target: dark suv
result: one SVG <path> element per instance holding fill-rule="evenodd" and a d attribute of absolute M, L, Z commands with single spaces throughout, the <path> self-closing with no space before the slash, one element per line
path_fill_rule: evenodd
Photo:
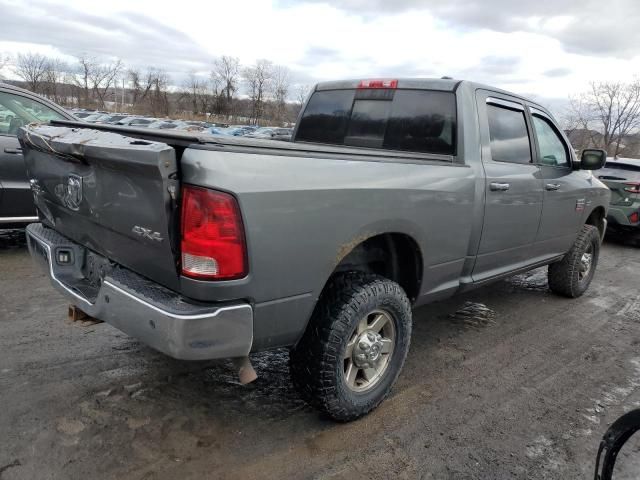
<path fill-rule="evenodd" d="M 31 222 L 37 221 L 37 216 L 26 172 L 21 149 L 16 134 L 21 126 L 34 122 L 46 122 L 53 119 L 76 120 L 73 116 L 61 107 L 31 92 L 8 84 L 0 83 L 0 229 L 22 227 Z"/>

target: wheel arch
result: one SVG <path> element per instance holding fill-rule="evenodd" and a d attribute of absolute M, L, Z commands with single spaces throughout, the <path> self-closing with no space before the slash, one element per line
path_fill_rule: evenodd
<path fill-rule="evenodd" d="M 601 240 L 604 236 L 606 227 L 606 210 L 602 205 L 598 205 L 590 212 L 585 221 L 585 224 L 591 225 L 596 227 L 599 231 Z"/>
<path fill-rule="evenodd" d="M 403 222 L 395 222 L 386 225 L 386 229 L 380 228 L 381 224 L 368 225 L 361 228 L 348 240 L 342 243 L 337 249 L 332 263 L 324 273 L 314 292 L 315 299 L 304 321 L 304 325 L 293 345 L 297 345 L 309 326 L 311 318 L 319 303 L 327 287 L 335 276 L 340 273 L 351 271 L 377 274 L 394 281 L 401 286 L 412 304 L 418 297 L 422 286 L 425 261 L 425 255 L 421 245 L 425 245 L 426 240 L 421 229 L 414 224 Z"/>
<path fill-rule="evenodd" d="M 331 277 L 341 272 L 356 271 L 367 273 L 375 273 L 398 283 L 403 289 L 412 302 L 418 297 L 422 280 L 424 265 L 423 255 L 418 243 L 411 235 L 400 232 L 388 232 L 371 236 L 352 243 L 346 251 L 341 252 L 341 258 L 329 276 L 328 282 Z"/>

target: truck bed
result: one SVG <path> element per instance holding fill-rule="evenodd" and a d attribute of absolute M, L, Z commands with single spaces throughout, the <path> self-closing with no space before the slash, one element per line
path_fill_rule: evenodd
<path fill-rule="evenodd" d="M 322 158 L 328 156 L 339 158 L 368 158 L 373 160 L 378 159 L 384 161 L 395 160 L 409 162 L 414 161 L 455 162 L 454 157 L 449 155 L 427 154 L 415 152 L 408 152 L 351 147 L 271 140 L 198 133 L 148 129 L 114 125 L 92 124 L 79 121 L 54 120 L 49 123 L 52 125 L 119 133 L 126 136 L 146 140 L 165 143 L 179 150 L 187 147 L 194 148 L 215 150 L 224 148 L 231 151 L 253 153 L 266 153 L 296 156 L 301 155 L 314 158 Z"/>

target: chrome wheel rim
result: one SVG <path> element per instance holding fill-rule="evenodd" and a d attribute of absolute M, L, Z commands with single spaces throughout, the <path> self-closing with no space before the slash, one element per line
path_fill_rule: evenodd
<path fill-rule="evenodd" d="M 349 389 L 356 392 L 364 392 L 371 389 L 379 383 L 387 369 L 393 354 L 396 337 L 396 330 L 391 314 L 382 310 L 374 310 L 361 319 L 351 335 L 344 352 L 344 381 Z"/>
<path fill-rule="evenodd" d="M 592 268 L 593 260 L 593 245 L 590 244 L 586 251 L 583 254 L 580 261 L 579 276 L 580 281 L 584 280 L 589 274 Z"/>

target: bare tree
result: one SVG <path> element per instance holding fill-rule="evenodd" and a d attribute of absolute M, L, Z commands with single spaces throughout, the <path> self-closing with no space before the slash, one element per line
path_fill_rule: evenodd
<path fill-rule="evenodd" d="M 150 114 L 154 116 L 163 115 L 168 115 L 169 111 L 167 92 L 168 79 L 165 72 L 159 69 L 149 67 L 143 74 L 139 70 L 134 68 L 127 71 L 127 75 L 129 80 L 132 100 L 132 107 L 134 111 L 144 114 Z"/>
<path fill-rule="evenodd" d="M 223 108 L 223 113 L 230 114 L 235 92 L 237 91 L 240 72 L 240 63 L 238 57 L 222 56 L 214 61 L 213 69 L 211 73 L 211 79 L 213 87 L 217 94 L 218 88 L 222 97 L 220 104 Z"/>
<path fill-rule="evenodd" d="M 48 60 L 46 56 L 38 53 L 29 53 L 23 54 L 19 53 L 17 57 L 15 68 L 15 72 L 19 77 L 23 79 L 26 84 L 27 89 L 40 94 L 41 84 L 44 79 L 47 67 Z"/>
<path fill-rule="evenodd" d="M 606 149 L 609 155 L 618 156 L 624 148 L 626 139 L 640 128 L 640 80 L 637 79 L 630 83 L 614 82 L 595 82 L 591 84 L 590 90 L 576 97 L 570 99 L 568 123 L 570 128 L 578 139 L 576 147 L 585 148 L 592 146 Z"/>
<path fill-rule="evenodd" d="M 82 107 L 87 107 L 91 106 L 90 89 L 90 80 L 96 67 L 97 63 L 93 58 L 83 55 L 77 57 L 78 62 L 77 69 L 71 77 L 72 82 L 81 92 L 82 97 L 79 101 Z"/>
<path fill-rule="evenodd" d="M 42 93 L 57 103 L 64 103 L 61 94 L 61 89 L 67 76 L 67 73 L 69 69 L 67 64 L 57 58 L 51 58 L 46 61 L 44 76 L 43 77 L 43 86 Z"/>
<path fill-rule="evenodd" d="M 160 115 L 168 116 L 170 111 L 169 105 L 169 101 L 167 93 L 169 82 L 169 78 L 163 70 L 157 70 L 153 80 L 153 86 L 151 100 L 151 105 L 154 116 L 158 111 Z"/>
<path fill-rule="evenodd" d="M 269 90 L 273 76 L 273 65 L 270 61 L 262 59 L 257 61 L 253 66 L 247 67 L 243 70 L 243 78 L 248 87 L 251 104 L 251 122 L 256 125 L 264 115 L 264 102 Z"/>
<path fill-rule="evenodd" d="M 290 72 L 288 68 L 281 66 L 274 66 L 272 73 L 273 78 L 272 83 L 273 96 L 275 103 L 275 118 L 279 123 L 283 123 L 285 119 L 287 107 L 286 102 L 289 95 L 290 85 Z"/>
<path fill-rule="evenodd" d="M 138 110 L 140 104 L 144 103 L 145 100 L 149 94 L 149 92 L 153 86 L 154 70 L 150 68 L 147 70 L 146 74 L 142 74 L 138 69 L 132 68 L 127 71 L 127 75 L 130 82 L 130 88 L 132 91 L 132 107 L 134 111 Z"/>
<path fill-rule="evenodd" d="M 295 97 L 296 103 L 298 103 L 301 109 L 304 104 L 312 89 L 312 86 L 305 84 L 298 84 L 295 89 Z"/>
<path fill-rule="evenodd" d="M 123 67 L 121 60 L 116 60 L 112 62 L 104 64 L 94 64 L 94 68 L 89 71 L 89 80 L 91 84 L 91 88 L 100 107 L 105 109 L 105 100 L 108 92 L 111 87 L 115 86 L 115 82 L 119 74 Z"/>
<path fill-rule="evenodd" d="M 192 112 L 197 115 L 201 112 L 204 113 L 207 111 L 208 107 L 207 82 L 196 75 L 196 72 L 191 72 L 188 77 L 185 83 L 185 88 L 182 96 L 187 98 Z"/>

